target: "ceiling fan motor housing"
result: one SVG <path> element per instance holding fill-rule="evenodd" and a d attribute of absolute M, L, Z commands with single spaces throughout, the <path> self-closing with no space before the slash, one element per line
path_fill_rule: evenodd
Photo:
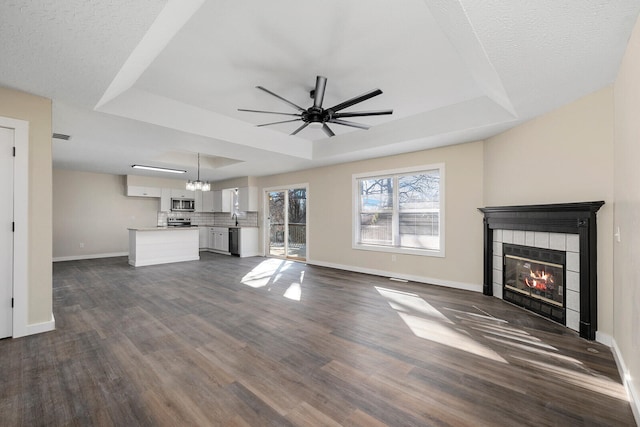
<path fill-rule="evenodd" d="M 297 119 L 288 120 L 262 124 L 256 126 L 265 126 L 291 122 L 300 120 L 304 123 L 300 127 L 292 132 L 291 135 L 295 135 L 306 127 L 311 124 L 320 124 L 323 131 L 330 137 L 336 135 L 327 125 L 327 123 L 335 124 L 363 129 L 368 129 L 370 126 L 350 121 L 344 120 L 345 117 L 361 117 L 393 114 L 393 110 L 390 109 L 386 110 L 351 112 L 342 112 L 342 110 L 369 99 L 383 93 L 380 89 L 375 89 L 363 94 L 326 109 L 322 108 L 323 101 L 327 82 L 327 78 L 323 76 L 317 76 L 315 88 L 310 91 L 310 97 L 314 100 L 313 105 L 305 109 L 294 103 L 261 86 L 255 86 L 259 89 L 277 98 L 296 109 L 299 113 L 286 113 L 267 111 L 244 109 L 237 109 L 241 111 L 260 113 L 278 114 L 290 116 L 297 116 Z"/>

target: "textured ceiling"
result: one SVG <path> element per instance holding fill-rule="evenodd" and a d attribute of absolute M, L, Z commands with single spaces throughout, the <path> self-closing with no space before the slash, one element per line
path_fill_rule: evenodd
<path fill-rule="evenodd" d="M 54 102 L 53 131 L 73 136 L 69 142 L 53 141 L 54 167 L 130 175 L 133 162 L 187 168 L 195 178 L 195 153 L 234 161 L 207 162 L 200 175 L 211 180 L 247 175 L 262 175 L 423 149 L 486 138 L 612 83 L 640 8 L 638 0 L 597 1 L 505 0 L 402 0 L 327 0 L 319 4 L 293 0 L 249 1 L 216 0 L 62 1 L 5 1 L 0 4 L 0 41 L 0 84 L 51 98 Z M 307 128 L 294 137 L 289 135 L 300 123 L 258 127 L 254 125 L 282 120 L 288 117 L 236 111 L 240 108 L 294 112 L 288 105 L 254 87 L 260 85 L 306 108 L 313 103 L 309 95 L 318 74 L 328 77 L 324 106 L 329 106 L 378 87 L 385 93 L 348 109 L 352 111 L 393 108 L 394 115 L 352 119 L 373 126 L 366 131 L 331 124 L 336 136 L 328 139 L 320 129 Z"/>

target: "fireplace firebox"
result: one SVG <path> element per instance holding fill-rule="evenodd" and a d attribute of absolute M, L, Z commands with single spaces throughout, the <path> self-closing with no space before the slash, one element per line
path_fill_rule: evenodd
<path fill-rule="evenodd" d="M 534 312 L 564 325 L 565 321 L 565 275 L 566 253 L 561 251 L 507 244 L 503 244 L 503 299 L 528 309 Z"/>

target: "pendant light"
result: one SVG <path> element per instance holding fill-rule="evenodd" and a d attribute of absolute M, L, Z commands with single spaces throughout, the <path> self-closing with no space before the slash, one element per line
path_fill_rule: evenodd
<path fill-rule="evenodd" d="M 190 191 L 200 190 L 201 191 L 210 191 L 210 183 L 206 182 L 200 181 L 200 155 L 198 152 L 197 157 L 197 180 L 193 181 L 189 180 L 186 184 L 186 189 Z"/>

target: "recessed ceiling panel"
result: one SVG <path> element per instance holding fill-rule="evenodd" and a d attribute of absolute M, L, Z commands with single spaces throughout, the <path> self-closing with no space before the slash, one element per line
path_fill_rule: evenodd
<path fill-rule="evenodd" d="M 326 1 L 311 9 L 308 3 L 292 0 L 280 0 L 266 2 L 215 1 L 205 3 L 169 44 L 136 83 L 136 88 L 177 100 L 254 124 L 273 122 L 282 117 L 256 113 L 237 112 L 237 108 L 295 112 L 290 106 L 254 87 L 259 84 L 305 108 L 313 104 L 308 92 L 314 87 L 317 74 L 328 78 L 323 107 L 329 107 L 374 88 L 382 88 L 383 94 L 350 108 L 351 111 L 393 108 L 393 116 L 363 118 L 356 120 L 372 126 L 484 95 L 422 0 L 405 0 L 400 8 L 395 2 L 378 0 Z M 275 130 L 289 133 L 298 127 L 299 123 L 276 125 Z M 306 139 L 305 134 L 325 138 L 324 133 L 305 131 L 298 135 Z M 351 129 L 333 126 L 338 134 Z"/>

